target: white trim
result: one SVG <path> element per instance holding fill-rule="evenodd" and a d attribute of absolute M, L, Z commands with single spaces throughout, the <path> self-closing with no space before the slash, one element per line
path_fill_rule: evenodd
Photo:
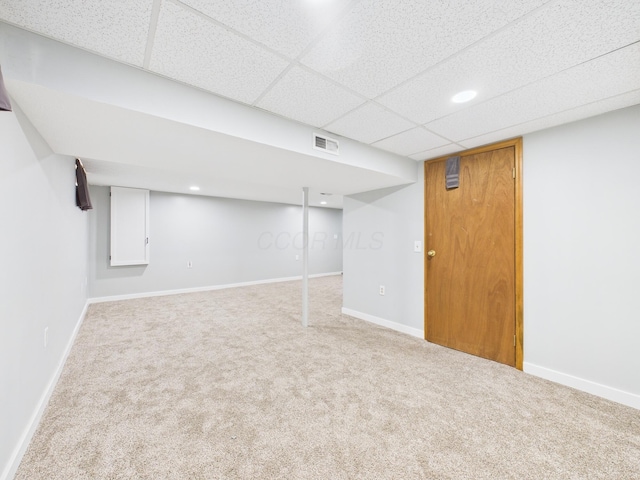
<path fill-rule="evenodd" d="M 83 322 L 89 306 L 89 301 L 87 301 L 80 315 L 76 325 L 69 339 L 58 364 L 58 365 L 41 396 L 36 408 L 32 414 L 26 427 L 8 461 L 4 470 L 0 476 L 0 480 L 8 480 L 14 478 L 15 474 L 39 424 L 51 396 L 56 386 L 80 328 Z"/>
<path fill-rule="evenodd" d="M 368 314 L 342 307 L 342 314 L 348 315 L 368 322 L 394 330 L 422 339 L 424 339 L 424 330 L 418 329 L 402 324 L 388 320 Z"/>
<path fill-rule="evenodd" d="M 640 409 L 640 395 L 621 390 L 567 374 L 526 362 L 523 363 L 523 372 L 592 394 L 633 408 Z"/>
<path fill-rule="evenodd" d="M 301 280 L 303 276 L 294 276 L 292 277 L 286 277 L 245 282 L 230 284 L 217 285 L 179 289 L 149 292 L 143 292 L 139 293 L 99 297 L 90 298 L 88 301 L 90 304 L 114 301 L 134 299 L 161 296 L 209 291 L 248 286 L 283 282 Z M 328 272 L 330 273 L 311 274 L 308 278 L 315 278 L 327 276 L 341 275 L 343 272 Z"/>

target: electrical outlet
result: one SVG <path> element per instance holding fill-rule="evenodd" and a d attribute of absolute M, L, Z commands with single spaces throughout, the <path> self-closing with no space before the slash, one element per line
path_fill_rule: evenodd
<path fill-rule="evenodd" d="M 48 343 L 48 327 L 45 327 L 44 332 L 44 348 L 46 348 Z"/>
<path fill-rule="evenodd" d="M 188 261 L 187 264 L 187 268 L 192 268 L 193 266 L 193 265 L 192 261 Z"/>
<path fill-rule="evenodd" d="M 379 294 L 382 296 L 386 295 L 385 294 L 385 286 L 381 285 L 379 287 Z"/>

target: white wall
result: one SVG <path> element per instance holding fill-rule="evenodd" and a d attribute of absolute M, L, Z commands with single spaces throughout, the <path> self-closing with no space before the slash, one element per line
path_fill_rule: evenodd
<path fill-rule="evenodd" d="M 640 408 L 640 358 L 638 351 L 640 335 L 640 316 L 637 299 L 640 289 L 640 105 L 524 136 L 523 201 L 524 205 L 524 371 Z M 360 232 L 365 243 L 375 231 L 385 239 L 382 248 L 344 248 L 344 311 L 416 335 L 422 333 L 423 311 L 423 283 L 422 254 L 411 253 L 413 240 L 423 238 L 423 177 L 418 183 L 409 187 L 381 190 L 344 198 L 344 236 Z M 379 284 L 387 287 L 385 298 L 378 295 Z"/>
<path fill-rule="evenodd" d="M 638 296 L 640 292 L 640 105 L 524 136 L 524 358 L 526 371 L 640 407 L 640 313 L 638 309 Z"/>
<path fill-rule="evenodd" d="M 90 214 L 90 244 L 89 289 L 91 297 L 104 297 L 225 285 L 298 276 L 302 273 L 301 237 L 302 219 L 301 207 L 273 203 L 157 192 L 150 192 L 150 264 L 143 266 L 109 267 L 109 187 L 90 186 L 94 209 Z M 311 274 L 342 272 L 342 250 L 340 240 L 342 225 L 342 210 L 310 207 L 310 241 L 309 270 Z M 186 268 L 190 260 L 194 267 Z"/>
<path fill-rule="evenodd" d="M 0 479 L 11 478 L 32 434 L 66 354 L 86 304 L 87 214 L 75 207 L 75 181 L 74 160 L 53 154 L 14 104 L 15 113 L 0 111 L 0 144 L 2 148 L 0 165 L 0 343 Z M 44 348 L 44 330 L 48 326 L 48 346 Z"/>
<path fill-rule="evenodd" d="M 343 309 L 344 313 L 397 329 L 422 338 L 424 305 L 423 301 L 424 279 L 423 253 L 414 253 L 414 241 L 424 239 L 424 182 L 423 163 L 416 163 L 418 182 L 404 187 L 394 187 L 345 197 L 343 213 L 344 254 L 344 290 Z M 382 284 L 385 288 L 385 295 L 381 296 L 378 289 Z"/>

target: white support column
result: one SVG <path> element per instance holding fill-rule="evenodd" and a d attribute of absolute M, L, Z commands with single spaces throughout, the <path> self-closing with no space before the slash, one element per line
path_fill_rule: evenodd
<path fill-rule="evenodd" d="M 302 285 L 302 326 L 307 328 L 308 324 L 308 264 L 309 242 L 309 226 L 308 215 L 309 211 L 308 198 L 308 194 L 309 190 L 308 187 L 303 187 L 303 262 Z"/>

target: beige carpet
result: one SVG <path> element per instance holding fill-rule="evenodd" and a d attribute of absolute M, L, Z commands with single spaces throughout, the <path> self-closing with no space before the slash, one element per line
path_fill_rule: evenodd
<path fill-rule="evenodd" d="M 311 280 L 311 326 L 305 330 L 299 325 L 300 283 L 294 282 L 92 305 L 42 421 L 15 478 L 19 479 L 470 479 L 640 479 L 640 411 L 532 377 L 508 367 L 440 347 L 341 314 L 341 277 L 328 277 Z"/>

